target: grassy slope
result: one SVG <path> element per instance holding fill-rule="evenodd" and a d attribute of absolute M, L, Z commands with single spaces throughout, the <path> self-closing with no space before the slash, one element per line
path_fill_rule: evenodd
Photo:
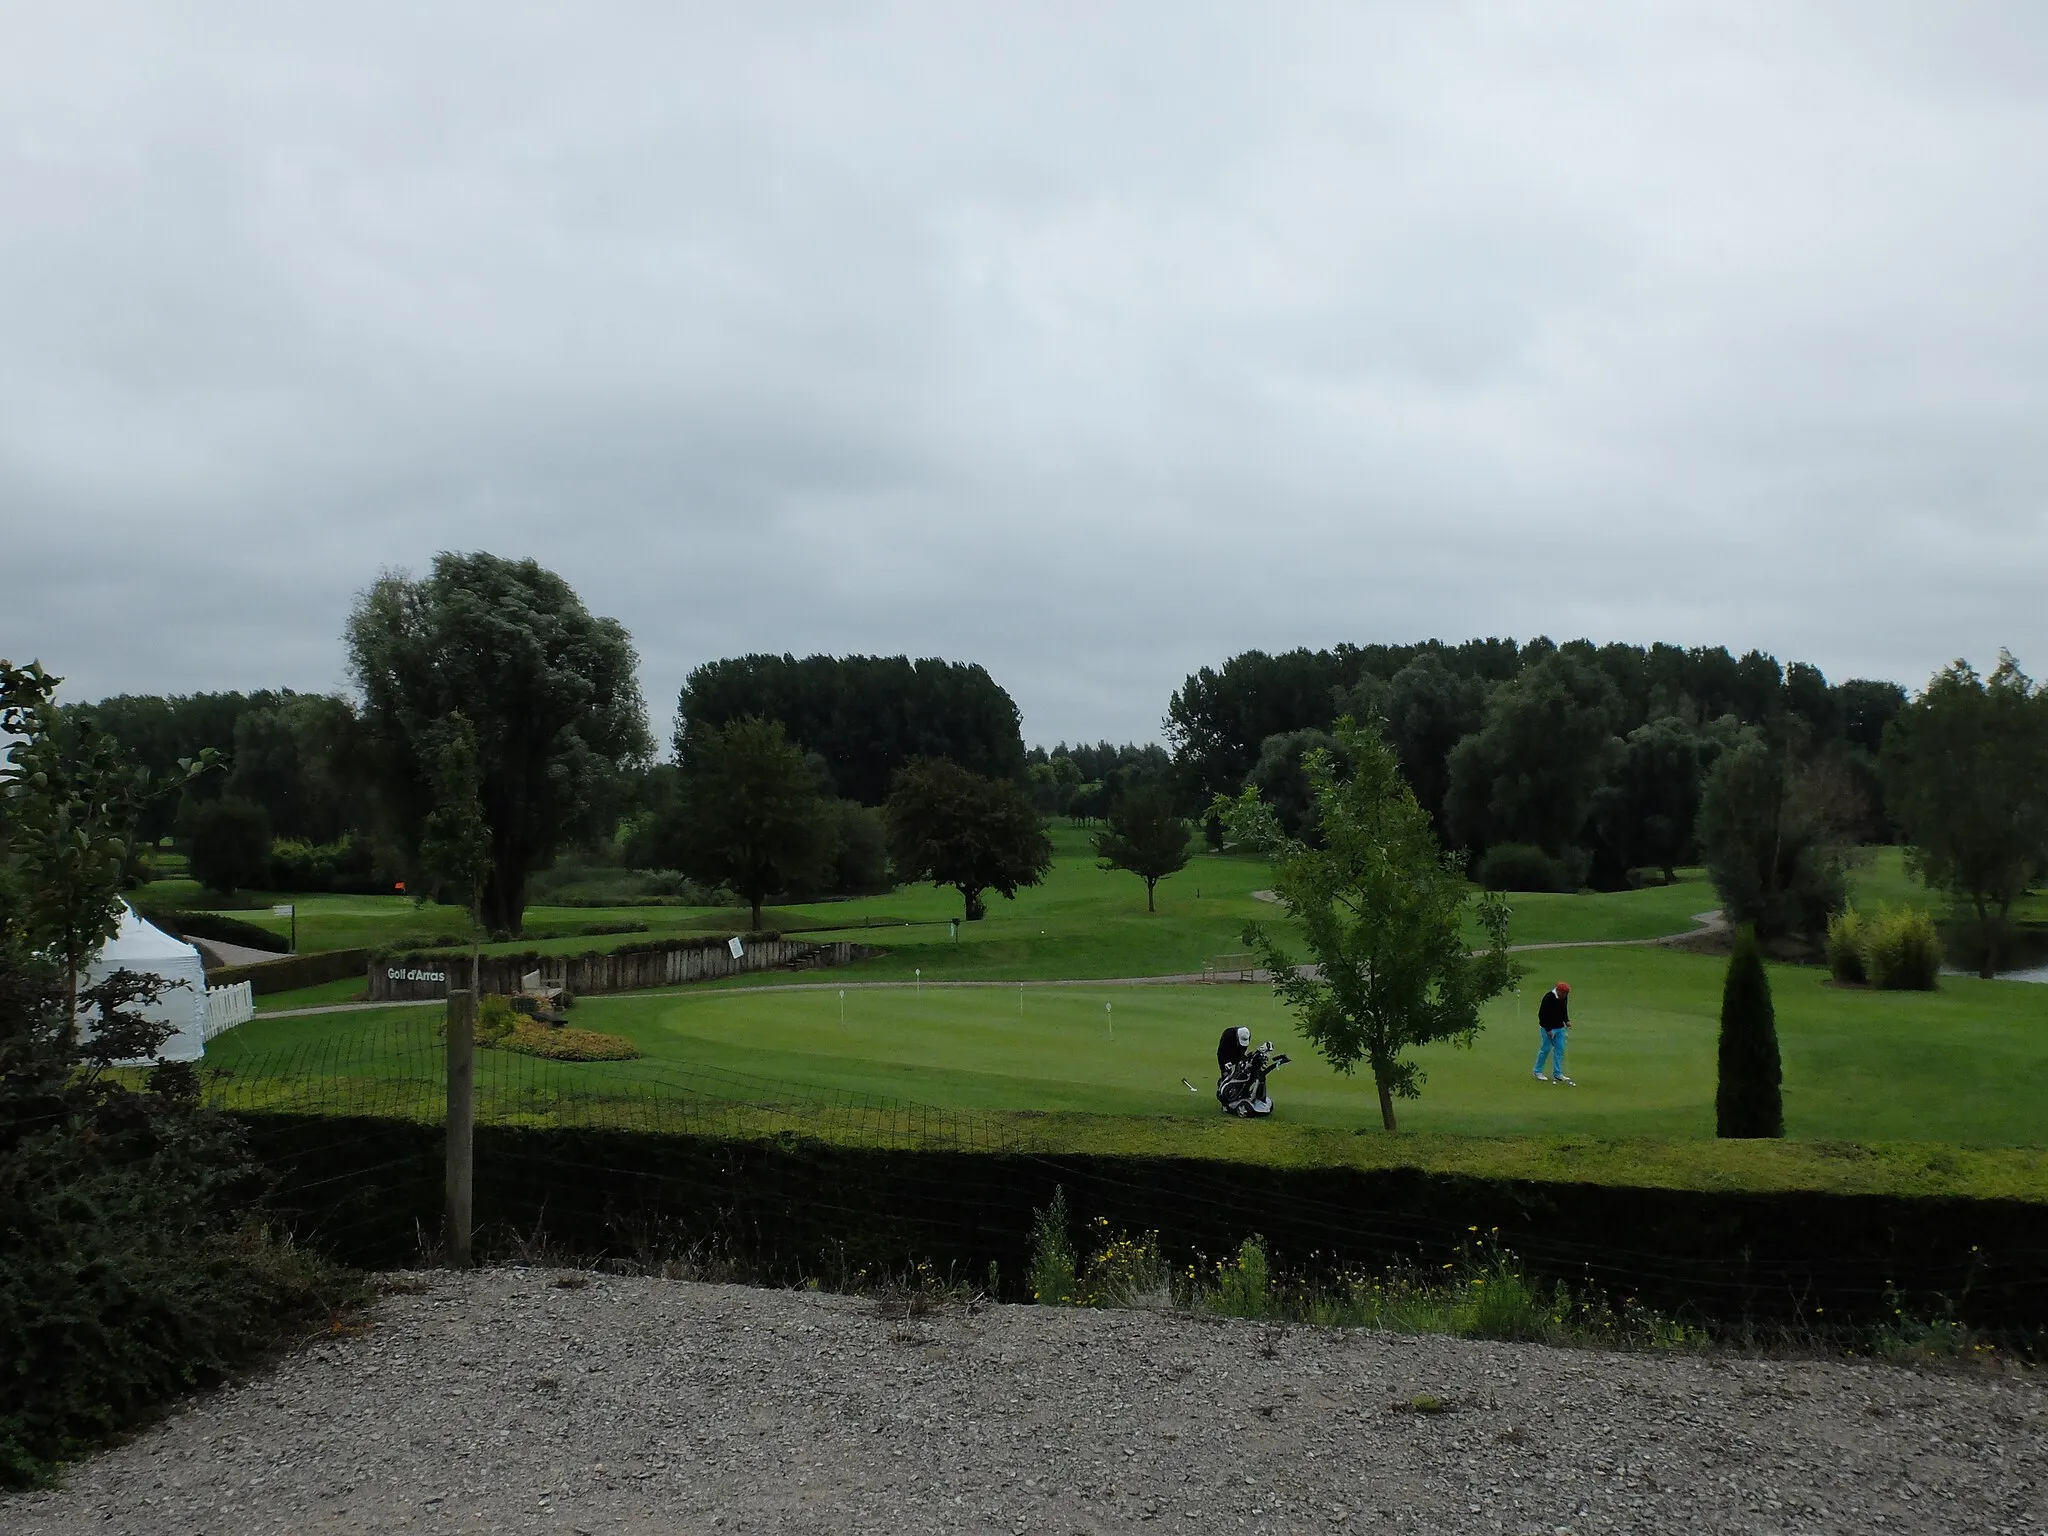
<path fill-rule="evenodd" d="M 893 957 L 882 973 L 1013 978 L 1100 977 L 1198 972 L 1207 957 L 1240 950 L 1247 920 L 1275 921 L 1280 911 L 1250 894 L 1270 881 L 1262 861 L 1198 854 L 1187 870 L 1160 885 L 1158 913 L 1146 913 L 1142 883 L 1133 876 L 1098 869 L 1083 828 L 1056 827 L 1057 864 L 1046 882 L 1008 901 L 992 897 L 989 917 L 951 938 L 945 922 L 961 910 L 958 893 L 919 886 L 868 898 L 774 908 L 763 916 L 768 927 L 888 945 Z M 1692 915 L 1715 905 L 1710 887 L 1695 879 L 1667 888 L 1593 896 L 1515 896 L 1514 938 L 1521 943 L 1652 937 L 1687 929 Z M 300 949 L 400 946 L 455 935 L 463 928 L 462 914 L 448 907 L 419 907 L 403 896 L 297 896 Z M 526 916 L 530 936 L 612 921 L 646 924 L 647 933 L 597 937 L 532 937 L 490 949 L 572 953 L 681 934 L 727 933 L 746 927 L 748 914 L 718 909 L 644 907 L 587 909 L 532 907 Z M 142 892 L 141 901 L 167 906 L 200 904 L 204 898 L 190 881 L 159 881 Z M 264 910 L 236 911 L 235 916 L 283 934 L 290 924 Z"/>

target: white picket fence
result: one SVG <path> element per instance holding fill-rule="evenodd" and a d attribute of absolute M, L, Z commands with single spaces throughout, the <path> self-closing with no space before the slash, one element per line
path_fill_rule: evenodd
<path fill-rule="evenodd" d="M 252 983 L 246 981 L 219 988 L 209 988 L 205 995 L 204 1039 L 209 1040 L 226 1030 L 249 1020 L 254 1016 Z"/>

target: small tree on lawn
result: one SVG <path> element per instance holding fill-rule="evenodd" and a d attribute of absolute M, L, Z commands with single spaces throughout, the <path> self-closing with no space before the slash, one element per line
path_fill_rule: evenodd
<path fill-rule="evenodd" d="M 1159 881 L 1186 868 L 1190 855 L 1190 826 L 1175 810 L 1171 797 L 1163 788 L 1148 786 L 1128 792 L 1109 813 L 1106 829 L 1095 834 L 1093 844 L 1104 870 L 1123 870 L 1138 875 L 1146 884 L 1148 912 L 1155 911 L 1154 891 Z"/>
<path fill-rule="evenodd" d="M 954 887 L 962 893 L 966 921 L 979 921 L 987 914 L 982 892 L 991 889 L 1012 900 L 1018 889 L 1038 884 L 1052 867 L 1052 841 L 1026 790 L 1010 781 L 989 779 L 943 759 L 918 759 L 896 772 L 885 811 L 897 878 Z"/>
<path fill-rule="evenodd" d="M 744 717 L 696 736 L 669 825 L 668 850 L 679 868 L 695 879 L 726 884 L 749 901 L 753 929 L 761 927 L 763 902 L 768 895 L 819 878 L 834 854 L 835 839 L 829 806 L 821 794 L 817 773 L 780 722 Z"/>
<path fill-rule="evenodd" d="M 480 796 L 476 733 L 466 714 L 456 710 L 443 722 L 428 750 L 429 766 L 437 803 L 423 822 L 418 856 L 427 873 L 465 906 L 470 924 L 470 988 L 473 998 L 478 987 L 484 902 L 491 869 L 492 830 Z"/>
<path fill-rule="evenodd" d="M 1306 760 L 1321 848 L 1285 836 L 1271 807 L 1249 789 L 1236 801 L 1218 799 L 1214 806 L 1237 842 L 1265 849 L 1273 862 L 1273 887 L 1301 927 L 1318 966 L 1314 975 L 1297 974 L 1294 958 L 1263 925 L 1251 924 L 1245 934 L 1308 1037 L 1339 1072 L 1351 1073 L 1362 1060 L 1372 1071 L 1386 1130 L 1396 1130 L 1394 1099 L 1418 1097 L 1424 1074 L 1405 1053 L 1438 1040 L 1469 1047 L 1479 1027 L 1479 1006 L 1511 984 L 1514 973 L 1507 954 L 1507 908 L 1496 893 L 1478 898 L 1478 913 L 1490 943 L 1481 955 L 1468 953 L 1461 925 L 1470 897 L 1460 858 L 1439 848 L 1428 818 L 1401 776 L 1398 758 L 1376 730 L 1345 718 L 1334 729 L 1348 774 L 1340 779 L 1330 751 L 1311 751 Z"/>
<path fill-rule="evenodd" d="M 1724 983 L 1719 1042 L 1716 1114 L 1718 1138 L 1779 1138 L 1784 1134 L 1781 1088 L 1782 1074 L 1771 993 L 1755 932 L 1745 927 L 1738 936 Z"/>

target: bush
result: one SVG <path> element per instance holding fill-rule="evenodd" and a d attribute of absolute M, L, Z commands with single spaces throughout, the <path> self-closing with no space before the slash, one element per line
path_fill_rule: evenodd
<path fill-rule="evenodd" d="M 1216 1266 L 1215 1289 L 1207 1301 L 1211 1309 L 1229 1316 L 1252 1319 L 1266 1317 L 1272 1309 L 1273 1299 L 1270 1293 L 1269 1261 L 1261 1238 L 1253 1236 L 1243 1240 L 1234 1258 Z"/>
<path fill-rule="evenodd" d="M 268 1186 L 234 1123 L 200 1104 L 198 1075 L 184 1063 L 159 1063 L 131 1085 L 101 1070 L 106 1059 L 151 1054 L 167 1032 L 130 1011 L 156 988 L 123 972 L 85 993 L 103 1020 L 95 1040 L 82 1043 L 67 1027 L 60 986 L 41 966 L 7 958 L 8 913 L 0 909 L 0 1048 L 9 1069 L 0 1075 L 0 1144 L 6 1151 L 0 1192 L 0 1419 L 0 1486 L 49 1481 L 60 1463 L 146 1419 L 162 1404 L 197 1386 L 215 1383 L 299 1327 L 360 1295 L 356 1280 L 250 1224 Z"/>
<path fill-rule="evenodd" d="M 299 839 L 276 839 L 271 846 L 268 868 L 268 889 L 280 891 L 304 892 L 381 893 L 390 890 L 390 883 L 379 876 L 373 843 L 358 833 L 331 844 L 315 844 Z"/>
<path fill-rule="evenodd" d="M 1866 984 L 1869 979 L 1864 960 L 1864 947 L 1867 940 L 1867 924 L 1854 908 L 1846 908 L 1829 920 L 1826 939 L 1826 961 L 1831 974 L 1837 982 L 1850 985 Z"/>
<path fill-rule="evenodd" d="M 1933 918 L 1923 910 L 1881 908 L 1876 919 L 1867 925 L 1862 954 L 1868 979 L 1871 985 L 1888 990 L 1934 990 L 1937 986 L 1944 950 Z"/>
<path fill-rule="evenodd" d="M 1506 843 L 1490 848 L 1480 860 L 1477 873 L 1478 881 L 1486 890 L 1530 892 L 1565 892 L 1575 888 L 1566 864 L 1533 844 Z"/>
<path fill-rule="evenodd" d="M 1097 1244 L 1076 1289 L 1077 1303 L 1092 1307 L 1165 1309 L 1173 1304 L 1172 1274 L 1160 1251 L 1158 1233 L 1150 1230 L 1137 1238 L 1111 1231 L 1106 1218 L 1096 1218 Z"/>
<path fill-rule="evenodd" d="M 1063 1188 L 1056 1185 L 1050 1206 L 1045 1211 L 1034 1211 L 1030 1266 L 1027 1278 L 1033 1301 L 1045 1305 L 1074 1305 L 1078 1290 L 1075 1259 L 1071 1242 L 1069 1216 Z"/>
<path fill-rule="evenodd" d="M 150 910 L 143 913 L 153 923 L 178 937 L 210 939 L 227 944 L 279 954 L 287 954 L 290 946 L 287 937 L 250 923 L 213 912 L 178 910 L 162 911 Z"/>
<path fill-rule="evenodd" d="M 473 1038 L 478 1045 L 494 1046 L 499 1044 L 524 1022 L 508 998 L 500 994 L 488 994 L 480 1002 L 473 1030 Z"/>
<path fill-rule="evenodd" d="M 1833 978 L 1845 984 L 1866 984 L 1886 990 L 1935 990 L 1945 953 L 1932 915 L 1916 908 L 1893 909 L 1881 906 L 1873 919 L 1848 908 L 1829 921 L 1827 936 L 1827 960 Z"/>

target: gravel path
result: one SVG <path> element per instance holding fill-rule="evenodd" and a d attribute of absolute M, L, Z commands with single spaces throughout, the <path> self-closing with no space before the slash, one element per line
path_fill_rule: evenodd
<path fill-rule="evenodd" d="M 78 1469 L 66 1490 L 0 1501 L 6 1533 L 513 1532 L 638 1536 L 681 1531 L 827 1532 L 1207 1530 L 1505 1532 L 2048 1532 L 2048 1389 L 2032 1378 L 1951 1377 L 1848 1364 L 1649 1358 L 1118 1313 L 998 1307 L 889 1318 L 869 1299 L 532 1271 L 427 1276 L 419 1294 L 388 1296 L 361 1335 L 324 1341 Z M 1416 1411 L 1422 1393 L 1444 1411 Z"/>

